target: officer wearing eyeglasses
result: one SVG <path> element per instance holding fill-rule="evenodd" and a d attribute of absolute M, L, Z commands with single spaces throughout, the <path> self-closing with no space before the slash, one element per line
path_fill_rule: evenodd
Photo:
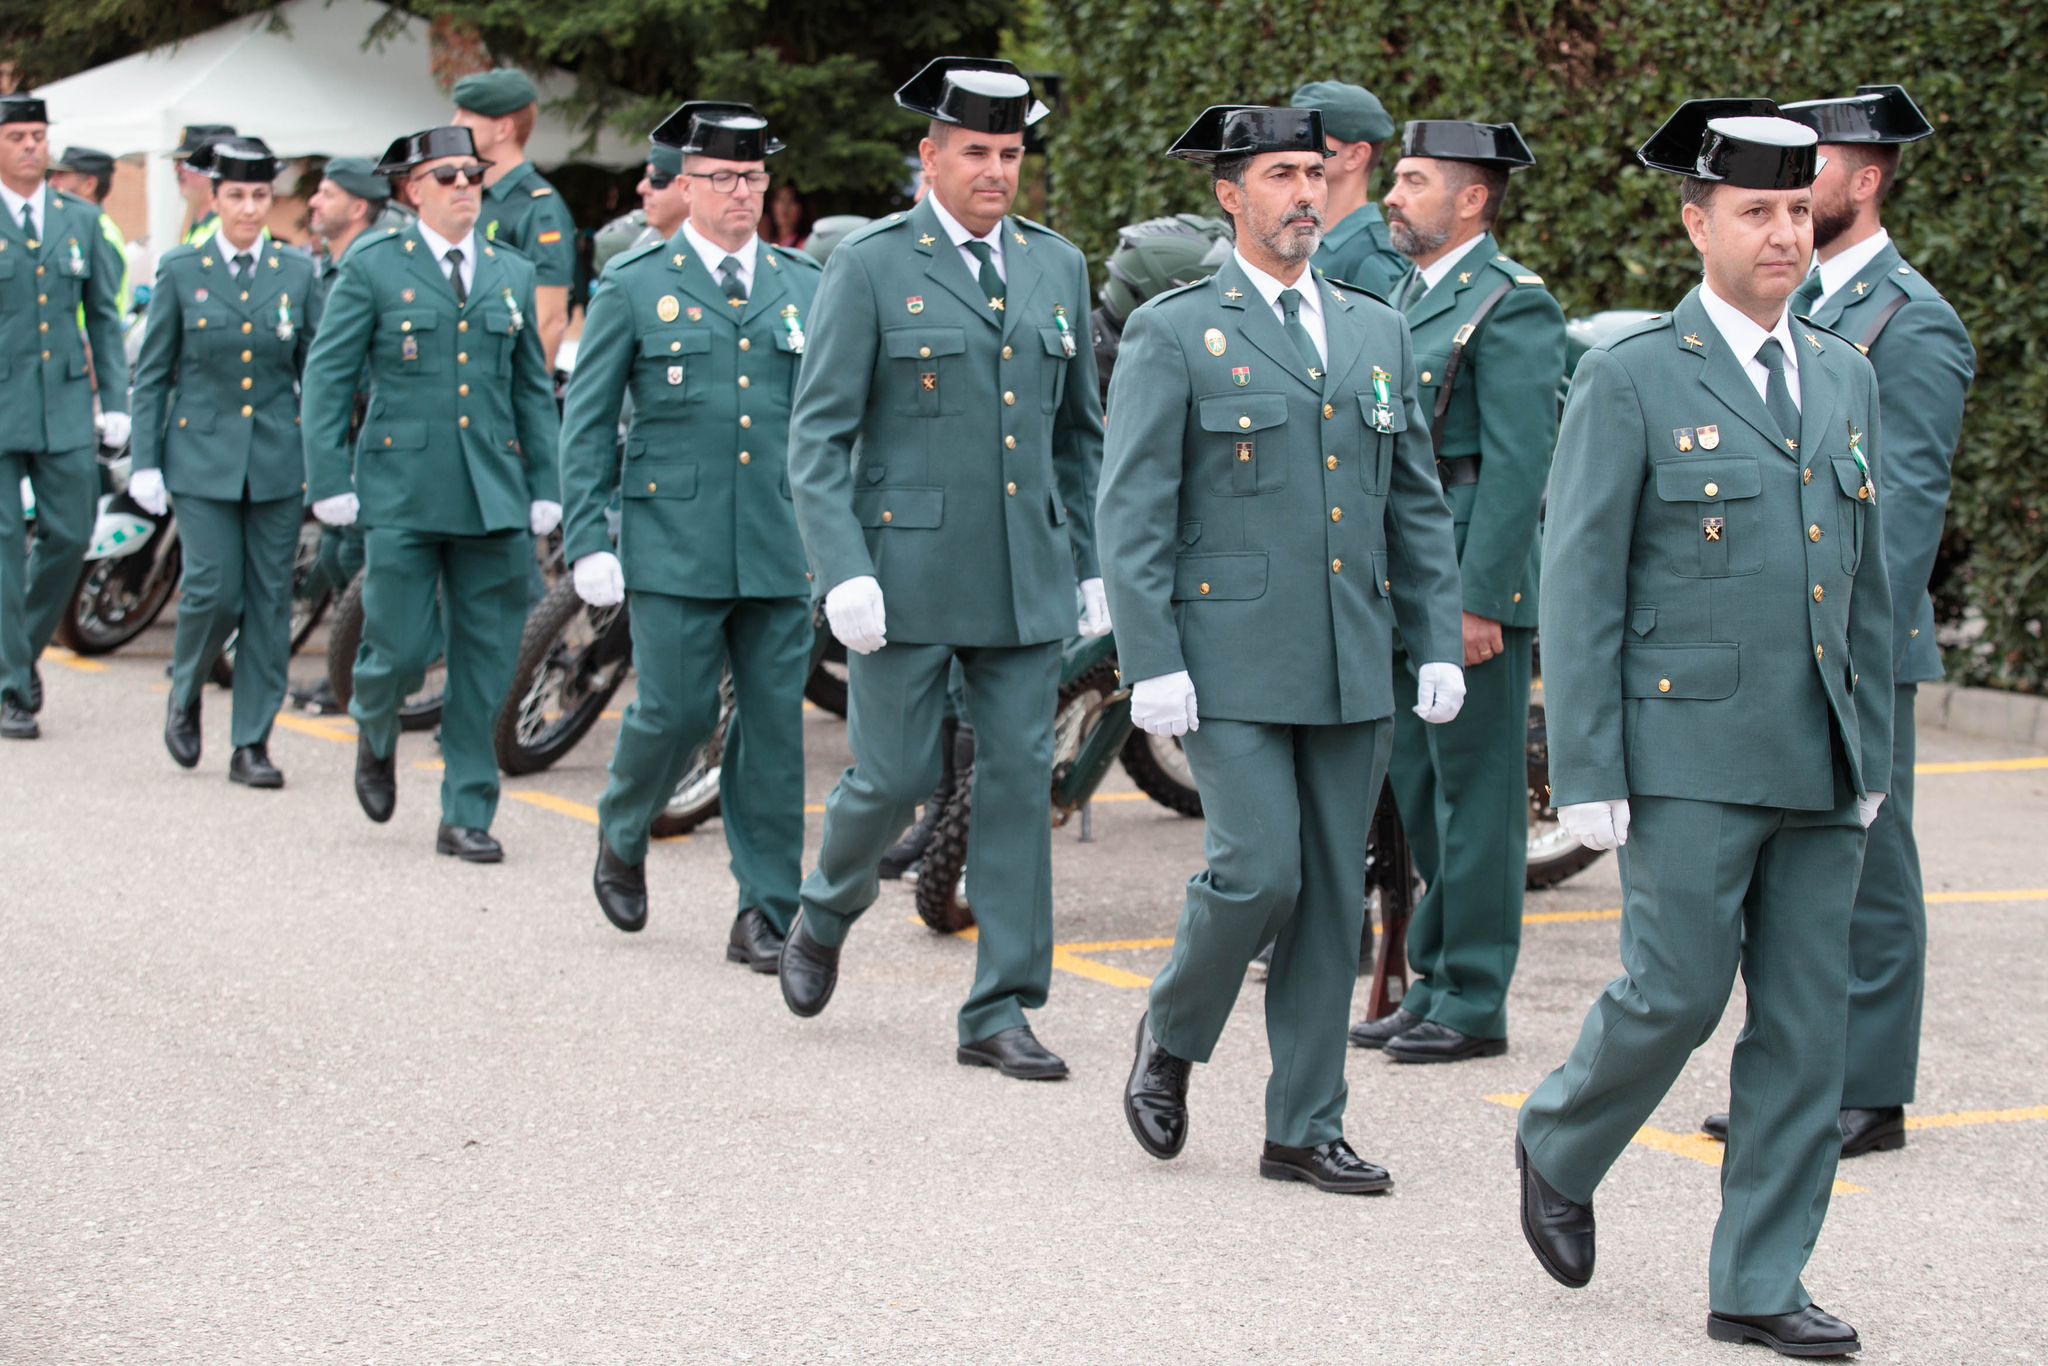
<path fill-rule="evenodd" d="M 503 848 L 487 833 L 499 798 L 492 730 L 511 683 L 526 609 L 533 540 L 560 523 L 557 413 L 535 316 L 536 268 L 515 250 L 487 242 L 477 229 L 484 169 L 468 130 L 445 126 L 399 138 L 377 168 L 420 215 L 413 225 L 362 240 L 341 264 L 305 374 L 303 433 L 313 513 L 328 526 L 365 526 L 365 624 L 350 709 L 360 728 L 354 788 L 367 816 L 382 823 L 394 813 L 398 704 L 420 685 L 445 620 L 448 683 L 440 737 L 445 769 L 436 851 L 472 862 L 498 862 Z M 348 436 L 359 376 L 367 361 L 370 401 L 351 463 Z"/>

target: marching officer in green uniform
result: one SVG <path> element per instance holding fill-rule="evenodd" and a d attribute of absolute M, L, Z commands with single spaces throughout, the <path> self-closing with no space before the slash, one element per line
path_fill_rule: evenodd
<path fill-rule="evenodd" d="M 651 824 L 671 795 L 690 755 L 718 725 L 721 669 L 729 661 L 744 741 L 721 768 L 721 812 L 740 898 L 726 956 L 761 973 L 773 973 L 797 905 L 803 841 L 803 693 L 813 640 L 808 577 L 787 475 L 788 421 L 820 271 L 803 253 L 769 247 L 757 234 L 769 156 L 784 149 L 754 107 L 695 100 L 683 105 L 654 135 L 679 155 L 688 216 L 672 237 L 614 258 L 591 305 L 563 420 L 563 457 L 568 516 L 565 549 L 578 595 L 595 607 L 629 601 L 639 692 L 625 715 L 602 801 L 594 889 L 601 910 L 622 931 L 642 929 L 648 910 L 645 862 Z M 618 493 L 624 502 L 618 552 L 614 555 L 604 513 Z M 634 401 L 623 463 L 616 434 L 628 390 Z"/>
<path fill-rule="evenodd" d="M 1292 107 L 1320 112 L 1331 157 L 1327 169 L 1328 201 L 1325 219 L 1328 226 L 1313 264 L 1330 278 L 1350 282 L 1388 301 L 1409 270 L 1408 260 L 1395 248 L 1382 209 L 1372 201 L 1372 178 L 1396 129 L 1379 98 L 1361 87 L 1337 81 L 1317 81 L 1298 88 L 1290 99 Z"/>
<path fill-rule="evenodd" d="M 1891 618 L 1881 526 L 1883 466 L 1876 378 L 1855 344 L 1787 311 L 1811 253 L 1816 136 L 1762 99 L 1689 100 L 1636 154 L 1646 166 L 1682 177 L 1682 217 L 1706 278 L 1677 305 L 1587 353 L 1576 372 L 1554 462 L 1544 542 L 1542 626 L 1551 781 L 1561 823 L 1591 848 L 1620 848 L 1622 973 L 1593 1004 L 1569 1059 L 1538 1086 L 1521 1110 L 1517 1145 L 1523 1232 L 1542 1267 L 1567 1287 L 1585 1286 L 1594 1268 L 1593 1192 L 1722 1015 L 1739 970 L 1747 986 L 1747 1022 L 1733 1049 L 1730 1133 L 1709 1270 L 1708 1336 L 1804 1356 L 1859 1351 L 1855 1329 L 1813 1306 L 1799 1276 L 1820 1231 L 1841 1149 L 1838 1121 L 1851 964 L 1849 921 L 1868 826 L 1882 804 L 1892 760 Z"/>
<path fill-rule="evenodd" d="M 917 206 L 853 233 L 835 251 L 819 288 L 813 332 L 790 423 L 790 469 L 799 523 L 831 628 L 849 651 L 849 736 L 855 761 L 828 800 L 819 866 L 802 885 L 802 909 L 780 961 L 784 1001 L 801 1017 L 822 1011 L 836 986 L 840 945 L 879 892 L 877 864 L 939 778 L 941 718 L 952 661 L 964 665 L 966 702 L 979 730 L 967 887 L 979 924 L 976 979 L 958 1018 L 958 1061 L 1030 1080 L 1065 1077 L 1066 1064 L 1037 1041 L 1023 1013 L 1045 1003 L 1052 955 L 1050 826 L 1046 814 L 1061 642 L 1075 633 L 1078 579 L 1084 635 L 1110 628 L 1091 529 L 1101 449 L 1101 402 L 1087 336 L 1088 274 L 1082 253 L 1050 230 L 1012 215 L 1025 130 L 1048 112 L 1009 62 L 952 57 L 936 59 L 895 94 L 899 105 L 932 121 L 919 150 L 930 191 Z"/>
<path fill-rule="evenodd" d="M 102 233 L 121 256 L 124 268 L 116 300 L 124 321 L 132 304 L 127 260 L 127 241 L 119 226 L 103 208 L 111 190 L 116 161 L 110 154 L 93 148 L 73 146 L 66 148 L 61 157 L 51 163 L 49 180 L 52 188 L 100 206 L 99 225 Z"/>
<path fill-rule="evenodd" d="M 569 321 L 569 294 L 576 273 L 576 234 L 571 214 L 556 190 L 526 158 L 525 147 L 536 124 L 538 91 L 529 77 L 517 69 L 503 68 L 464 77 L 455 84 L 453 125 L 470 129 L 480 158 L 488 168 L 480 230 L 486 243 L 501 243 L 519 250 L 534 266 L 537 284 L 535 325 L 548 367 L 552 366 Z"/>
<path fill-rule="evenodd" d="M 534 326 L 534 267 L 516 252 L 484 241 L 476 230 L 484 172 L 467 129 L 444 126 L 397 139 L 377 167 L 420 214 L 413 226 L 365 237 L 350 251 L 329 294 L 304 381 L 305 452 L 313 514 L 327 526 L 365 526 L 364 635 L 355 663 L 351 713 L 359 727 L 354 788 L 371 820 L 386 822 L 394 811 L 398 706 L 420 684 L 445 624 L 447 685 L 440 740 L 445 767 L 436 851 L 472 862 L 499 862 L 503 848 L 488 832 L 500 791 L 492 734 L 514 672 L 526 611 L 533 538 L 552 531 L 562 516 L 553 388 Z M 352 415 L 366 365 L 370 400 L 352 456 L 348 446 Z"/>
<path fill-rule="evenodd" d="M 128 372 L 116 295 L 126 263 L 99 228 L 97 206 L 49 188 L 43 180 L 49 157 L 47 112 L 43 100 L 28 94 L 0 95 L 0 738 L 37 739 L 44 689 L 36 665 L 76 587 L 93 523 L 99 486 L 94 437 L 117 448 L 129 438 Z M 34 551 L 25 545 L 22 479 L 34 488 L 37 512 Z M 95 375 L 100 389 L 100 417 L 93 417 Z"/>
<path fill-rule="evenodd" d="M 211 204 L 214 188 L 210 172 L 212 149 L 218 142 L 237 136 L 236 127 L 223 124 L 186 125 L 181 131 L 180 142 L 171 154 L 180 191 L 187 204 L 187 228 L 181 240 L 181 245 L 198 245 L 214 232 L 218 220 Z"/>
<path fill-rule="evenodd" d="M 1151 1156 L 1170 1160 L 1187 1142 L 1190 1065 L 1210 1060 L 1254 954 L 1274 943 L 1265 1008 L 1272 1063 L 1260 1175 L 1342 1194 L 1386 1191 L 1392 1179 L 1344 1139 L 1346 1020 L 1355 983 L 1369 827 L 1393 741 L 1393 628 L 1422 663 L 1418 714 L 1433 724 L 1451 720 L 1462 701 L 1455 553 L 1450 515 L 1433 466 L 1407 329 L 1394 309 L 1308 265 L 1318 245 L 1327 150 L 1316 111 L 1217 105 L 1206 111 L 1167 153 L 1209 168 L 1219 205 L 1236 223 L 1236 250 L 1212 278 L 1158 295 L 1130 316 L 1115 368 L 1099 515 L 1122 672 L 1133 684 L 1132 721 L 1151 734 L 1181 736 L 1204 804 L 1208 868 L 1190 880 L 1170 962 L 1152 986 L 1122 1104 L 1134 1137 Z"/>
<path fill-rule="evenodd" d="M 1526 750 L 1539 565 L 1539 511 L 1556 434 L 1558 388 L 1564 374 L 1566 339 L 1563 313 L 1535 273 L 1503 254 L 1492 233 L 1514 172 L 1535 162 L 1514 125 L 1426 120 L 1407 124 L 1386 207 L 1395 244 L 1416 263 L 1397 291 L 1411 329 L 1422 405 L 1429 418 L 1438 474 L 1451 504 L 1459 554 L 1466 698 L 1456 721 L 1433 728 L 1397 710 L 1390 782 L 1426 888 L 1406 940 L 1417 979 L 1393 1014 L 1354 1026 L 1350 1039 L 1405 1063 L 1446 1062 L 1506 1052 L 1506 998 L 1520 943 L 1527 845 Z M 1396 650 L 1397 689 L 1404 701 L 1415 691 L 1416 660 Z"/>
<path fill-rule="evenodd" d="M 1894 666 L 1893 747 L 1888 798 L 1870 829 L 1852 917 L 1848 1049 L 1840 1122 L 1844 1158 L 1905 1146 L 1905 1107 L 1915 1096 L 1926 949 L 1924 887 L 1912 825 L 1917 685 L 1944 677 L 1928 588 L 1940 542 L 1968 389 L 1975 374 L 1975 352 L 1955 309 L 1903 257 L 1881 224 L 1881 210 L 1897 173 L 1901 145 L 1933 135 L 1933 128 L 1900 86 L 1863 86 L 1855 96 L 1781 106 L 1785 116 L 1815 128 L 1828 164 L 1815 181 L 1814 230 L 1818 265 L 1793 299 L 1793 309 L 1855 342 L 1876 369 L 1886 456 L 1878 494 L 1883 504 Z M 1726 1138 L 1727 1115 L 1715 1114 L 1702 1126 L 1713 1137 Z"/>
<path fill-rule="evenodd" d="M 200 706 L 207 677 L 228 636 L 239 630 L 234 670 L 231 780 L 255 788 L 282 788 L 285 779 L 266 754 L 268 736 L 287 689 L 293 573 L 306 490 L 298 383 L 320 312 L 313 260 L 270 241 L 265 226 L 280 165 L 261 139 L 238 137 L 215 145 L 210 162 L 217 229 L 205 243 L 169 250 L 161 259 L 135 375 L 132 498 L 158 516 L 175 497 L 184 568 L 164 737 L 174 762 L 191 769 L 201 758 Z"/>

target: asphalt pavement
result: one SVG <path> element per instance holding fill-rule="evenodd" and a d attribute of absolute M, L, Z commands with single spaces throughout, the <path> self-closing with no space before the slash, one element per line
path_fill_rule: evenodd
<path fill-rule="evenodd" d="M 1517 1228 L 1512 1105 L 1565 1056 L 1587 1005 L 1616 969 L 1619 893 L 1613 859 L 1531 900 L 1505 1058 L 1409 1068 L 1353 1054 L 1348 1137 L 1397 1180 L 1390 1196 L 1345 1199 L 1257 1177 L 1266 1069 L 1260 986 L 1249 982 L 1213 1064 L 1195 1069 L 1188 1151 L 1160 1164 L 1135 1147 L 1118 1108 L 1144 983 L 1163 965 L 1202 828 L 1145 800 L 1116 772 L 1085 844 L 1072 824 L 1054 833 L 1057 968 L 1037 1032 L 1074 1067 L 1066 1083 L 1024 1084 L 955 1064 L 953 1015 L 972 975 L 973 944 L 918 924 L 907 885 L 891 884 L 847 944 L 838 995 L 815 1021 L 789 1015 L 773 981 L 723 961 L 735 896 L 718 822 L 652 850 L 649 928 L 621 935 L 591 900 L 595 808 L 617 727 L 615 712 L 553 771 L 508 782 L 496 825 L 507 863 L 473 868 L 433 853 L 438 777 L 431 735 L 402 741 L 397 816 L 376 827 L 355 806 L 350 723 L 287 711 L 271 743 L 288 788 L 254 793 L 226 782 L 228 696 L 208 690 L 201 767 L 178 770 L 161 747 L 169 620 L 102 660 L 45 659 L 44 739 L 0 749 L 0 1362 L 592 1362 L 771 1361 L 1746 1362 L 1767 1356 L 1705 1339 L 1707 1245 L 1718 1204 L 1715 1145 L 1695 1135 L 1699 1116 L 1722 1105 L 1741 995 L 1598 1194 L 1599 1268 L 1589 1289 L 1566 1291 L 1538 1269 Z M 1915 1129 L 1906 1150 L 1849 1161 L 1806 1279 L 1816 1301 L 1861 1329 L 1869 1363 L 2048 1360 L 2048 757 L 1937 732 L 1922 734 L 1920 826 L 1930 903 L 1930 983 Z M 823 801 L 848 759 L 844 722 L 807 711 L 811 851 Z M 320 670 L 318 637 L 294 677 Z"/>

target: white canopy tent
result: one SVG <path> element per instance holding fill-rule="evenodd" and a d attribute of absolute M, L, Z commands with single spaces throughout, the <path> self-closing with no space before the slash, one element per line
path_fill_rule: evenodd
<path fill-rule="evenodd" d="M 176 240 L 183 209 L 170 153 L 186 124 L 225 123 L 264 139 L 280 157 L 380 154 L 394 137 L 449 121 L 453 105 L 431 74 L 429 23 L 371 0 L 290 0 L 271 10 L 234 20 L 185 41 L 130 56 L 40 88 L 49 110 L 53 146 L 88 145 L 119 155 L 147 154 L 149 242 L 158 251 Z M 559 71 L 539 78 L 541 113 L 527 151 L 533 161 L 549 166 L 570 159 L 586 133 L 548 111 L 548 102 L 572 88 L 573 77 Z M 644 159 L 644 146 L 606 130 L 583 159 L 625 167 Z M 364 46 L 374 24 L 389 19 L 391 31 L 372 46 Z"/>

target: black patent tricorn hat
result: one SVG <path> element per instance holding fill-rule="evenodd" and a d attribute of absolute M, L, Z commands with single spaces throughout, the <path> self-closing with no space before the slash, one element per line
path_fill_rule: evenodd
<path fill-rule="evenodd" d="M 40 97 L 24 94 L 0 95 L 0 124 L 17 123 L 49 123 L 45 103 Z"/>
<path fill-rule="evenodd" d="M 1043 119 L 1050 111 L 1033 93 L 1030 83 L 1011 62 L 994 59 L 943 57 L 934 59 L 894 93 L 898 106 L 933 120 L 991 134 L 1018 134 Z"/>
<path fill-rule="evenodd" d="M 1320 112 L 1313 109 L 1256 106 L 1222 105 L 1208 107 L 1167 151 L 1166 156 L 1207 166 L 1232 157 L 1264 153 L 1303 151 L 1326 157 L 1333 155 L 1327 146 Z"/>
<path fill-rule="evenodd" d="M 1826 159 L 1818 154 L 1818 138 L 1808 126 L 1781 117 L 1777 105 L 1767 99 L 1715 98 L 1688 100 L 1635 153 L 1643 165 L 1660 171 L 1743 188 L 1783 190 L 1809 188 Z"/>
<path fill-rule="evenodd" d="M 1408 122 L 1402 130 L 1402 155 L 1483 164 L 1511 172 L 1533 166 L 1535 158 L 1513 123 L 1491 124 L 1468 121 L 1422 120 Z"/>
<path fill-rule="evenodd" d="M 397 138 L 389 147 L 375 169 L 375 174 L 392 175 L 410 170 L 426 162 L 448 157 L 463 157 L 485 166 L 493 164 L 477 155 L 472 133 L 467 127 L 441 126 Z"/>
<path fill-rule="evenodd" d="M 1796 102 L 1779 107 L 1782 116 L 1814 128 L 1821 144 L 1904 144 L 1931 136 L 1935 130 L 1901 85 L 1864 85 L 1851 97 Z"/>
<path fill-rule="evenodd" d="M 720 160 L 747 162 L 762 160 L 784 149 L 785 144 L 767 133 L 767 120 L 751 105 L 736 102 L 690 101 L 683 104 L 651 133 L 652 142 L 687 155 L 701 155 Z"/>
<path fill-rule="evenodd" d="M 265 142 L 258 138 L 237 136 L 217 141 L 211 148 L 211 158 L 206 173 L 217 182 L 269 183 L 276 180 L 281 165 Z"/>

